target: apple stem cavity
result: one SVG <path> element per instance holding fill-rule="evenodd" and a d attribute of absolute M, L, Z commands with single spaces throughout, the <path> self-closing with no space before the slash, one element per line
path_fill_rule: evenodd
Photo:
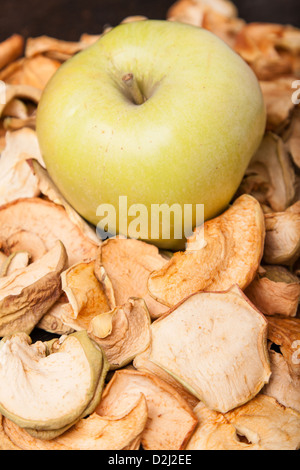
<path fill-rule="evenodd" d="M 138 85 L 137 81 L 135 77 L 132 73 L 126 73 L 122 78 L 122 80 L 125 86 L 127 91 L 129 91 L 131 97 L 134 104 L 139 105 L 143 104 L 146 101 Z"/>

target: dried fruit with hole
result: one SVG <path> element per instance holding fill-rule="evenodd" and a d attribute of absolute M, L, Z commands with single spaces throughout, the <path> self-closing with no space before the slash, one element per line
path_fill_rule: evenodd
<path fill-rule="evenodd" d="M 34 259 L 37 259 L 50 249 L 57 240 L 61 240 L 65 247 L 68 255 L 68 260 L 69 266 L 85 260 L 95 259 L 98 245 L 87 236 L 69 217 L 65 209 L 61 206 L 50 201 L 40 198 L 24 198 L 16 200 L 4 205 L 0 206 L 0 242 L 2 242 L 3 251 L 7 254 L 17 250 L 22 250 L 29 251 Z"/>
<path fill-rule="evenodd" d="M 225 414 L 218 413 L 208 409 L 203 403 L 199 403 L 194 410 L 198 418 L 198 426 L 187 446 L 185 450 L 298 450 L 300 447 L 300 413 L 288 408 L 286 408 L 278 404 L 275 399 L 259 394 L 249 402 L 242 406 L 232 411 Z"/>
<path fill-rule="evenodd" d="M 199 291 L 217 291 L 226 290 L 234 284 L 238 285 L 241 289 L 245 289 L 253 279 L 261 261 L 263 252 L 265 232 L 263 212 L 259 203 L 255 198 L 249 195 L 241 195 L 230 208 L 218 217 L 206 222 L 201 226 L 195 229 L 194 234 L 188 239 L 186 251 L 175 253 L 169 262 L 159 270 L 155 271 L 149 276 L 148 287 L 150 294 L 159 301 L 170 307 L 175 305 L 190 294 Z"/>

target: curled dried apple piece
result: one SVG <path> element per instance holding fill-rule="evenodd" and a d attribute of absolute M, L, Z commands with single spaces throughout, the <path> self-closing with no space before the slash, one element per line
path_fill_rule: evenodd
<path fill-rule="evenodd" d="M 265 218 L 266 234 L 264 252 L 264 261 L 266 264 L 270 264 L 292 266 L 298 258 L 300 254 L 300 201 L 298 201 L 284 211 L 278 212 L 266 213 Z"/>
<path fill-rule="evenodd" d="M 65 293 L 72 308 L 65 311 L 62 318 L 63 322 L 77 330 L 84 329 L 88 329 L 93 318 L 102 313 L 110 311 L 115 305 L 114 294 L 108 277 L 105 278 L 105 284 L 97 279 L 94 273 L 94 260 L 91 261 L 78 263 L 72 266 L 62 273 L 61 277 L 62 283 L 62 288 Z"/>
<path fill-rule="evenodd" d="M 44 438 L 55 437 L 61 434 L 80 419 L 93 412 L 99 401 L 107 368 L 107 364 L 101 350 L 93 341 L 89 339 L 85 331 L 81 331 L 46 343 L 38 342 L 31 344 L 31 338 L 24 333 L 4 337 L 0 344 L 0 357 L 1 361 L 0 374 L 2 386 L 0 392 L 0 409 L 2 414 L 34 436 Z"/>
<path fill-rule="evenodd" d="M 146 398 L 148 409 L 148 419 L 141 436 L 141 443 L 144 450 L 180 450 L 184 448 L 196 425 L 197 421 L 189 405 L 179 393 L 172 387 L 157 377 L 145 372 L 141 372 L 123 369 L 114 373 L 113 377 L 106 387 L 96 411 L 102 416 L 117 416 L 123 412 L 130 405 L 135 402 L 141 392 Z"/>
<path fill-rule="evenodd" d="M 263 314 L 268 315 L 280 314 L 285 316 L 292 317 L 296 316 L 300 298 L 300 283 L 299 278 L 282 266 L 265 266 L 262 274 L 258 274 L 251 284 L 246 288 L 245 293 L 247 296 L 253 303 Z"/>
<path fill-rule="evenodd" d="M 0 165 L 0 205 L 10 202 L 19 198 L 28 197 L 34 197 L 40 195 L 40 190 L 38 186 L 37 179 L 32 173 L 28 167 L 26 160 L 30 155 L 42 161 L 37 138 L 35 132 L 27 127 L 14 132 L 7 132 L 5 138 L 6 144 L 4 149 L 1 154 Z"/>
<path fill-rule="evenodd" d="M 7 84 L 5 89 L 6 95 L 5 103 L 1 104 L 0 102 L 0 117 L 3 111 L 9 102 L 15 98 L 23 98 L 31 101 L 37 105 L 41 97 L 42 91 L 38 88 L 27 85 L 15 85 Z"/>
<path fill-rule="evenodd" d="M 288 128 L 285 132 L 283 136 L 285 143 L 286 141 L 286 146 L 289 152 L 292 157 L 293 161 L 298 168 L 300 168 L 300 112 L 298 108 L 296 108 L 292 116 L 291 122 Z"/>
<path fill-rule="evenodd" d="M 140 395 L 133 405 L 121 415 L 114 417 L 103 417 L 94 412 L 88 417 L 77 422 L 72 428 L 61 435 L 51 440 L 42 440 L 31 436 L 24 430 L 8 419 L 4 418 L 3 430 L 5 438 L 9 445 L 15 446 L 23 450 L 122 450 L 132 446 L 136 448 L 137 443 L 147 421 L 147 404 L 144 396 Z"/>
<path fill-rule="evenodd" d="M 258 150 L 251 160 L 239 189 L 239 193 L 244 193 L 253 195 L 261 204 L 268 205 L 274 211 L 284 211 L 292 202 L 295 196 L 295 173 L 289 155 L 281 138 L 273 133 L 267 132 L 264 137 Z"/>
<path fill-rule="evenodd" d="M 111 281 L 115 295 L 116 305 L 122 306 L 131 297 L 144 298 L 151 317 L 155 318 L 166 312 L 166 307 L 155 300 L 150 296 L 147 290 L 147 283 L 149 275 L 153 270 L 159 269 L 166 263 L 166 259 L 160 255 L 157 247 L 142 241 L 133 239 L 117 238 L 110 238 L 104 242 L 99 249 L 95 264 L 95 272 L 97 276 L 101 276 L 101 268 L 105 268 L 104 269 Z"/>
<path fill-rule="evenodd" d="M 300 446 L 300 414 L 290 408 L 286 408 L 278 404 L 275 399 L 259 394 L 246 404 L 234 410 L 223 415 L 208 409 L 203 403 L 199 403 L 194 410 L 198 418 L 198 426 L 187 446 L 185 450 L 298 450 Z"/>
<path fill-rule="evenodd" d="M 196 228 L 193 235 L 188 239 L 186 251 L 175 253 L 171 260 L 159 270 L 155 271 L 149 276 L 148 287 L 150 294 L 160 302 L 171 307 L 189 295 L 200 290 L 209 291 L 220 291 L 229 289 L 233 284 L 237 284 L 241 289 L 245 289 L 253 279 L 261 261 L 263 251 L 265 232 L 263 212 L 258 201 L 250 195 L 241 195 L 228 210 L 218 217 L 206 222 L 200 227 Z"/>
<path fill-rule="evenodd" d="M 150 316 L 144 300 L 136 298 L 131 298 L 122 306 L 120 306 L 107 313 L 103 313 L 94 317 L 89 324 L 88 333 L 103 349 L 110 364 L 111 369 L 123 367 L 133 360 L 135 356 L 143 351 L 149 346 L 150 340 Z"/>
<path fill-rule="evenodd" d="M 248 300 L 237 285 L 225 292 L 204 292 L 196 293 L 184 300 L 151 325 L 151 344 L 149 348 L 148 359 L 169 373 L 199 399 L 212 409 L 224 413 L 248 401 L 256 395 L 270 378 L 270 368 L 267 350 L 267 323 L 264 317 Z"/>
<path fill-rule="evenodd" d="M 10 275 L 0 278 L 0 336 L 11 334 L 17 331 L 23 331 L 30 333 L 43 315 L 56 301 L 61 295 L 61 286 L 60 275 L 66 265 L 67 259 L 67 255 L 64 247 L 61 242 L 57 242 L 52 249 L 41 258 L 35 262 L 25 267 L 13 271 Z"/>
<path fill-rule="evenodd" d="M 4 67 L 18 58 L 22 54 L 24 46 L 24 38 L 18 34 L 14 34 L 4 41 L 0 43 L 0 69 Z"/>
<path fill-rule="evenodd" d="M 48 251 L 54 244 L 57 240 L 61 240 L 65 247 L 68 255 L 68 262 L 70 266 L 82 261 L 87 260 L 94 259 L 99 246 L 93 241 L 71 220 L 63 207 L 50 201 L 40 198 L 33 197 L 15 200 L 0 207 L 0 239 L 2 242 L 14 238 L 18 240 L 18 250 L 25 250 L 32 253 L 28 246 L 28 242 L 31 236 L 33 240 L 39 240 L 40 249 L 44 248 Z M 25 237 L 25 242 L 26 248 L 21 244 Z M 35 248 L 35 242 L 33 241 L 32 247 Z M 23 238 L 18 237 L 21 233 Z"/>

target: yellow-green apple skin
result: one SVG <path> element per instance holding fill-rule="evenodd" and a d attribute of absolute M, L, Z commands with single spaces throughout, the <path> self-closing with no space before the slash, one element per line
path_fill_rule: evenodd
<path fill-rule="evenodd" d="M 85 218 L 94 225 L 98 225 L 97 207 L 101 204 L 112 204 L 116 209 L 118 217 L 119 196 L 127 196 L 127 205 L 144 204 L 151 214 L 151 204 L 194 204 L 204 204 L 206 221 L 222 212 L 229 204 L 239 185 L 250 160 L 260 143 L 265 130 L 265 107 L 259 83 L 249 66 L 224 42 L 208 31 L 189 25 L 161 20 L 144 20 L 117 26 L 87 49 L 74 56 L 62 65 L 47 84 L 38 107 L 37 118 L 37 133 L 42 154 L 50 175 L 70 204 Z M 125 94 L 122 78 L 132 72 L 146 100 L 143 104 L 137 104 Z M 148 239 L 163 248 L 181 249 L 183 242 L 173 239 L 153 240 L 149 231 Z M 194 219 L 193 224 L 200 222 Z"/>

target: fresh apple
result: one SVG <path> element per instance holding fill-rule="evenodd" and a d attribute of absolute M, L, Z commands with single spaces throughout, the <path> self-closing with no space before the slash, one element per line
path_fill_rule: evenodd
<path fill-rule="evenodd" d="M 69 203 L 92 224 L 111 228 L 114 224 L 110 218 L 110 226 L 99 208 L 115 208 L 116 214 L 114 232 L 123 234 L 129 224 L 140 222 L 141 211 L 134 214 L 135 209 L 145 208 L 149 231 L 139 231 L 140 238 L 155 243 L 160 247 L 171 249 L 181 249 L 184 238 L 173 235 L 183 222 L 185 204 L 192 208 L 204 204 L 205 220 L 214 217 L 226 208 L 236 191 L 252 156 L 260 144 L 265 128 L 265 108 L 259 84 L 252 70 L 236 53 L 221 40 L 206 30 L 185 24 L 161 20 L 145 20 L 119 25 L 101 37 L 94 45 L 74 56 L 61 66 L 47 85 L 38 107 L 37 118 L 37 132 L 41 150 L 50 175 Z M 170 217 L 171 229 L 170 236 L 165 236 L 161 229 L 158 236 L 151 229 L 151 210 L 161 206 L 182 208 L 182 217 Z M 126 198 L 128 214 L 119 208 L 120 198 Z M 193 208 L 192 226 L 200 223 Z"/>

